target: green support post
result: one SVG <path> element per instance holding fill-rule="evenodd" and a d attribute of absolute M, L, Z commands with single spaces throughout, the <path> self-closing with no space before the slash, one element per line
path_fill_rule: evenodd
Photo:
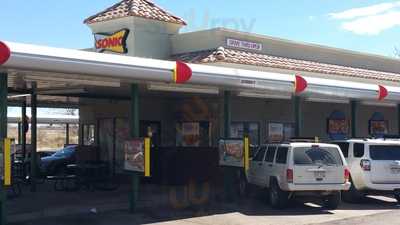
<path fill-rule="evenodd" d="M 300 96 L 293 96 L 293 107 L 295 126 L 295 136 L 298 137 L 302 134 L 301 130 L 302 130 L 302 106 L 301 102 L 302 100 Z"/>
<path fill-rule="evenodd" d="M 4 139 L 7 138 L 7 106 L 8 84 L 8 77 L 6 73 L 0 73 L 0 154 L 4 155 Z M 3 184 L 3 180 L 0 180 L 1 184 L 0 185 L 0 225 L 5 225 L 6 223 L 5 202 L 6 201 L 5 192 Z"/>
<path fill-rule="evenodd" d="M 357 102 L 355 101 L 351 101 L 350 104 L 351 121 L 351 137 L 356 137 L 356 121 L 357 117 L 356 119 L 357 111 Z"/>
<path fill-rule="evenodd" d="M 397 122 L 398 128 L 398 133 L 400 136 L 400 104 L 398 104 L 397 107 L 397 121 L 398 123 Z"/>
<path fill-rule="evenodd" d="M 231 116 L 231 92 L 229 91 L 224 91 L 224 137 L 226 138 L 230 138 L 230 134 Z"/>
<path fill-rule="evenodd" d="M 21 114 L 22 122 L 21 142 L 22 148 L 23 158 L 24 162 L 26 158 L 26 139 L 25 126 L 27 126 L 30 124 L 26 124 L 27 119 L 26 116 L 26 98 L 24 97 L 22 104 Z M 25 171 L 24 174 L 26 177 Z"/>
<path fill-rule="evenodd" d="M 237 172 L 236 168 L 227 166 L 226 166 L 222 169 L 224 169 L 224 188 L 225 196 L 228 201 L 232 201 L 233 200 L 235 195 L 233 194 L 235 179 L 235 173 Z M 232 116 L 231 111 L 231 92 L 229 91 L 224 91 L 224 100 L 223 104 L 224 116 L 224 138 L 229 138 L 231 137 L 230 133 L 231 119 Z"/>
<path fill-rule="evenodd" d="M 37 86 L 36 82 L 33 82 L 32 85 L 31 106 L 31 149 L 30 164 L 31 172 L 30 176 L 31 182 L 31 192 L 36 192 L 36 189 L 37 169 L 37 125 Z"/>
<path fill-rule="evenodd" d="M 131 120 L 129 124 L 130 128 L 130 133 L 132 138 L 139 138 L 139 121 L 140 123 L 139 116 L 139 89 L 138 84 L 132 84 L 131 87 L 131 99 L 130 120 Z M 132 188 L 130 196 L 130 212 L 133 213 L 136 211 L 140 182 L 140 174 L 139 174 L 135 172 L 132 175 Z"/>

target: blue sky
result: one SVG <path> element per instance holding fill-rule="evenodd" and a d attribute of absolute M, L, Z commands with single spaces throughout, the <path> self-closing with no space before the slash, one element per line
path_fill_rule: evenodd
<path fill-rule="evenodd" d="M 394 56 L 394 46 L 400 46 L 400 1 L 354 0 L 339 1 L 329 0 L 320 1 L 310 0 L 286 0 L 276 1 L 254 0 L 218 0 L 189 1 L 167 0 L 155 0 L 155 2 L 169 11 L 184 18 L 189 24 L 185 31 L 204 29 L 220 26 L 292 40 L 319 44 L 388 56 Z M 82 22 L 87 17 L 117 2 L 119 0 L 66 0 L 62 1 L 46 0 L 2 0 L 0 18 L 0 40 L 39 44 L 52 46 L 72 48 L 82 48 L 91 47 L 93 43 L 91 32 Z"/>

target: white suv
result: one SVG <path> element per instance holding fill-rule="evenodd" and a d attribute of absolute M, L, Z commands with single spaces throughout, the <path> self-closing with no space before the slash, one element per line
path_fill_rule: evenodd
<path fill-rule="evenodd" d="M 400 140 L 370 139 L 348 139 L 350 140 L 336 141 L 332 143 L 339 145 L 349 165 L 352 186 L 348 192 L 343 192 L 343 197 L 345 201 L 353 202 L 357 202 L 361 200 L 361 198 L 367 194 L 374 194 L 379 193 L 384 194 L 388 193 L 394 196 L 399 203 L 400 201 Z"/>
<path fill-rule="evenodd" d="M 284 208 L 287 204 L 289 199 L 296 197 L 319 197 L 325 207 L 331 209 L 337 208 L 341 200 L 341 191 L 350 189 L 349 174 L 346 162 L 342 153 L 337 145 L 330 144 L 298 142 L 300 143 L 274 144 L 261 145 L 254 157 L 250 162 L 250 168 L 247 174 L 247 182 L 262 188 L 268 188 L 271 206 L 275 208 Z"/>

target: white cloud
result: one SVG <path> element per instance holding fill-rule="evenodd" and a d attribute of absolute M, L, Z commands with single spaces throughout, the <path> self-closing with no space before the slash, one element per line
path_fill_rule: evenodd
<path fill-rule="evenodd" d="M 336 19 L 353 19 L 359 17 L 370 16 L 375 15 L 389 11 L 400 6 L 400 0 L 399 2 L 389 3 L 383 3 L 365 7 L 355 8 L 336 13 L 332 13 L 328 14 L 331 18 Z"/>
<path fill-rule="evenodd" d="M 364 7 L 350 9 L 342 12 L 333 13 L 327 14 L 332 18 L 341 21 L 341 28 L 359 35 L 377 35 L 384 31 L 395 27 L 400 25 L 400 1 L 390 3 L 385 3 Z"/>
<path fill-rule="evenodd" d="M 400 11 L 398 12 L 390 12 L 380 15 L 364 17 L 351 21 L 347 22 L 343 22 L 341 26 L 344 29 L 360 35 L 377 35 L 386 30 L 400 25 Z"/>

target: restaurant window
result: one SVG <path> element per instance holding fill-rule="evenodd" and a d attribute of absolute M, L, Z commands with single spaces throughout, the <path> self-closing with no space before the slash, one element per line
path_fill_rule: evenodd
<path fill-rule="evenodd" d="M 83 145 L 87 146 L 94 145 L 95 145 L 95 125 L 91 124 L 84 124 L 83 127 Z"/>
<path fill-rule="evenodd" d="M 243 138 L 247 135 L 249 137 L 249 141 L 251 145 L 258 146 L 260 143 L 260 132 L 259 123 L 255 122 L 233 122 L 232 124 L 231 122 L 231 127 L 230 134 L 231 138 Z"/>
<path fill-rule="evenodd" d="M 47 124 L 43 123 L 41 124 L 37 124 L 37 150 L 40 151 L 52 151 L 63 148 L 65 144 L 66 140 L 66 125 L 64 124 Z"/>
<path fill-rule="evenodd" d="M 18 143 L 18 136 L 19 138 L 18 131 L 19 133 L 18 128 L 18 124 L 16 123 L 8 123 L 7 126 L 7 137 L 15 140 L 15 143 Z"/>
<path fill-rule="evenodd" d="M 294 135 L 294 124 L 292 123 L 271 122 L 267 122 L 267 135 L 266 140 L 271 143 L 277 143 L 290 140 Z"/>
<path fill-rule="evenodd" d="M 211 147 L 211 123 L 207 121 L 201 121 L 199 122 L 176 122 L 176 146 L 181 147 Z"/>
<path fill-rule="evenodd" d="M 71 145 L 76 144 L 78 144 L 79 128 L 79 124 L 69 124 L 69 142 L 67 142 Z"/>

